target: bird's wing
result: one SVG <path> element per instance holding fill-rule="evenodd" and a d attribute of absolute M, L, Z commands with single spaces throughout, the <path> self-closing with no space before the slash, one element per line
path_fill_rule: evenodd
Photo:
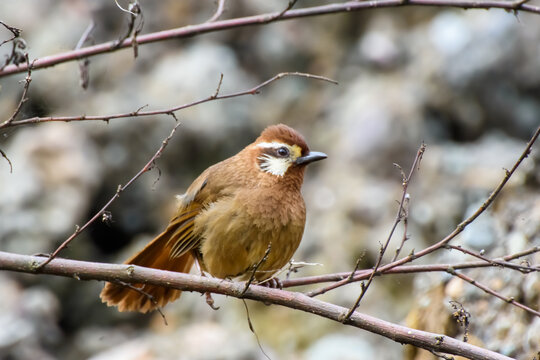
<path fill-rule="evenodd" d="M 167 228 L 164 232 L 168 234 L 168 239 L 165 247 L 170 250 L 170 258 L 176 258 L 180 257 L 198 246 L 200 242 L 200 238 L 194 231 L 194 222 L 196 217 L 204 207 L 204 194 L 200 194 L 207 185 L 208 177 L 208 173 L 205 171 L 196 179 L 188 189 L 185 194 L 179 197 L 180 205 L 177 214 L 170 222 Z"/>

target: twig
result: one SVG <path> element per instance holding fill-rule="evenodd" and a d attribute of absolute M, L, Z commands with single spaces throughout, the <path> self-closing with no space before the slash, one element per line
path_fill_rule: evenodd
<path fill-rule="evenodd" d="M 337 84 L 337 82 L 329 78 L 312 74 L 296 72 L 284 72 L 278 74 L 258 85 L 247 90 L 221 95 L 219 93 L 223 77 L 222 74 L 217 88 L 213 94 L 205 98 L 174 107 L 160 110 L 148 111 L 141 111 L 146 105 L 132 112 L 108 115 L 86 116 L 87 115 L 77 116 L 51 117 L 36 117 L 14 121 L 4 126 L 0 125 L 0 129 L 7 126 L 11 127 L 16 126 L 39 123 L 46 122 L 60 122 L 83 121 L 107 121 L 120 118 L 152 116 L 159 115 L 168 114 L 204 103 L 212 101 L 244 96 L 249 95 L 258 95 L 261 89 L 270 84 L 285 77 L 294 76 L 323 81 Z"/>
<path fill-rule="evenodd" d="M 13 36 L 10 38 L 1 42 L 0 47 L 7 43 L 12 42 L 12 48 L 10 54 L 6 56 L 6 59 L 1 67 L 0 65 L 0 71 L 6 67 L 7 65 L 12 64 L 17 66 L 22 63 L 26 60 L 25 52 L 24 51 L 27 46 L 25 41 L 20 37 L 22 30 L 12 26 L 0 21 L 0 25 L 4 26 L 7 30 L 11 32 Z"/>
<path fill-rule="evenodd" d="M 281 11 L 281 12 L 268 16 L 266 20 L 264 21 L 267 23 L 277 20 L 283 17 L 285 14 L 286 13 L 293 8 L 297 1 L 298 0 L 290 0 L 286 8 Z"/>
<path fill-rule="evenodd" d="M 12 163 L 5 152 L 1 149 L 0 148 L 0 153 L 3 158 L 8 162 L 10 170 L 10 173 L 12 173 L 13 169 Z"/>
<path fill-rule="evenodd" d="M 253 267 L 253 269 L 251 275 L 249 279 L 245 284 L 244 291 L 243 289 L 243 294 L 245 294 L 254 280 L 256 275 L 256 273 L 260 266 L 267 260 L 271 250 L 271 243 L 269 243 L 267 248 L 263 256 Z"/>
<path fill-rule="evenodd" d="M 380 267 L 379 272 L 381 273 L 393 268 L 413 261 L 418 258 L 425 256 L 444 247 L 459 234 L 491 205 L 497 196 L 523 161 L 530 153 L 532 146 L 536 141 L 540 134 L 540 128 L 539 126 L 527 144 L 523 152 L 510 170 L 505 170 L 505 174 L 502 180 L 485 201 L 473 214 L 463 221 L 447 236 L 438 242 L 422 250 L 417 253 L 413 253 L 405 257 Z M 370 270 L 370 273 L 376 274 L 374 270 Z"/>
<path fill-rule="evenodd" d="M 347 308 L 342 307 L 297 293 L 258 286 L 252 286 L 242 295 L 245 285 L 237 282 L 229 282 L 218 279 L 168 271 L 146 268 L 134 265 L 129 265 L 131 272 L 126 271 L 127 265 L 118 265 L 70 260 L 56 258 L 47 266 L 41 269 L 41 273 L 61 276 L 72 277 L 74 273 L 82 280 L 95 280 L 112 281 L 117 280 L 132 284 L 143 283 L 174 288 L 182 291 L 211 292 L 238 298 L 244 298 L 287 307 L 337 321 L 347 313 Z M 511 360 L 508 357 L 443 335 L 417 330 L 382 320 L 356 311 L 347 324 L 385 337 L 402 344 L 410 344 L 428 350 L 433 350 L 445 353 L 463 356 L 473 360 Z M 0 270 L 7 270 L 34 274 L 42 259 L 37 257 L 0 252 Z"/>
<path fill-rule="evenodd" d="M 68 238 L 43 262 L 35 270 L 40 270 L 58 255 L 62 250 L 66 248 L 71 241 L 75 238 L 91 224 L 103 215 L 108 208 L 120 195 L 126 189 L 144 173 L 152 169 L 156 161 L 162 154 L 165 148 L 168 144 L 170 140 L 174 135 L 177 129 L 182 124 L 178 121 L 177 123 L 169 134 L 162 142 L 161 146 L 157 151 L 150 159 L 143 168 L 124 185 L 119 185 L 116 192 L 106 204 L 89 220 L 81 227 L 77 226 L 75 232 Z M 172 112 L 170 115 L 176 118 Z"/>
<path fill-rule="evenodd" d="M 477 287 L 485 292 L 498 298 L 506 302 L 522 309 L 533 315 L 540 317 L 540 312 L 533 309 L 523 304 L 518 302 L 512 297 L 507 297 L 493 290 L 487 286 L 461 273 L 454 271 L 449 270 L 448 272 L 453 275 Z"/>
<path fill-rule="evenodd" d="M 205 22 L 208 23 L 209 23 L 217 21 L 221 15 L 222 15 L 224 10 L 225 0 L 217 0 L 217 7 L 215 12 L 213 15 L 210 19 Z"/>
<path fill-rule="evenodd" d="M 79 61 L 80 83 L 81 87 L 86 90 L 89 84 L 89 73 L 88 68 L 90 61 L 87 57 Z M 92 19 L 90 23 L 83 33 L 76 46 L 75 49 L 76 50 L 80 49 L 87 40 L 91 33 L 95 27 L 95 23 Z"/>
<path fill-rule="evenodd" d="M 117 280 L 115 281 L 113 281 L 113 282 L 128 288 L 141 294 L 146 297 L 154 304 L 155 308 L 161 316 L 163 320 L 165 325 L 168 326 L 168 322 L 167 321 L 164 313 L 163 313 L 161 308 L 153 296 L 140 288 L 128 283 Z"/>
<path fill-rule="evenodd" d="M 140 6 L 137 0 L 132 0 L 129 4 L 128 9 L 125 9 L 115 0 L 117 7 L 130 15 L 128 23 L 128 28 L 125 34 L 115 41 L 112 50 L 120 48 L 126 39 L 131 36 L 131 45 L 133 49 L 135 59 L 138 55 L 138 44 L 137 37 L 142 30 L 144 23 L 144 19 L 142 11 Z M 140 19 L 139 23 L 135 28 L 135 25 L 138 19 Z"/>
<path fill-rule="evenodd" d="M 5 44 L 12 41 L 20 36 L 22 32 L 23 31 L 15 27 L 9 25 L 1 21 L 0 20 L 0 25 L 4 26 L 6 29 L 12 33 L 13 37 L 10 38 L 1 42 L 0 45 L 0 47 Z"/>
<path fill-rule="evenodd" d="M 10 126 L 16 117 L 20 112 L 24 103 L 28 100 L 27 95 L 30 84 L 32 80 L 31 74 L 32 72 L 32 67 L 29 61 L 28 54 L 25 54 L 25 57 L 27 65 L 27 75 L 24 80 L 23 91 L 21 97 L 17 106 L 11 117 L 0 124 L 0 129 L 6 127 Z"/>
<path fill-rule="evenodd" d="M 197 35 L 229 29 L 258 25 L 268 24 L 268 19 L 273 17 L 275 21 L 282 21 L 291 19 L 331 14 L 359 11 L 369 9 L 410 6 L 450 7 L 468 9 L 482 9 L 497 8 L 509 10 L 516 10 L 540 14 L 540 7 L 518 1 L 514 2 L 501 0 L 406 0 L 375 0 L 373 1 L 350 1 L 342 3 L 335 3 L 298 9 L 292 9 L 278 17 L 281 12 L 277 12 L 204 23 L 196 25 L 192 25 L 138 36 L 136 42 L 140 45 L 171 39 L 192 37 Z M 131 46 L 134 39 L 126 39 L 118 45 L 116 41 L 111 41 L 82 49 L 49 56 L 36 60 L 35 70 L 82 58 L 110 52 Z M 0 73 L 0 77 L 24 71 L 27 69 L 23 66 L 7 65 Z"/>
<path fill-rule="evenodd" d="M 366 283 L 362 288 L 361 292 L 354 304 L 349 310 L 343 321 L 347 322 L 359 306 L 362 299 L 366 293 L 374 277 L 378 270 L 390 241 L 397 226 L 403 218 L 405 200 L 407 196 L 407 190 L 414 173 L 417 168 L 418 168 L 426 148 L 426 144 L 422 143 L 418 150 L 407 178 L 403 180 L 402 184 L 403 188 L 402 197 L 399 203 L 399 207 L 397 213 L 396 218 L 392 227 L 389 235 L 385 243 L 381 248 L 374 268 Z"/>
<path fill-rule="evenodd" d="M 452 315 L 454 319 L 456 319 L 457 323 L 464 329 L 463 341 L 468 342 L 469 327 L 471 314 L 463 307 L 463 305 L 456 301 L 450 300 L 450 304 L 455 311 Z"/>
<path fill-rule="evenodd" d="M 469 262 L 450 264 L 403 265 L 398 266 L 384 270 L 380 270 L 378 275 L 403 274 L 429 272 L 448 272 L 448 269 L 455 269 L 453 270 L 474 268 L 495 267 L 500 265 L 483 261 L 476 262 Z M 353 276 L 353 280 L 349 282 L 355 282 L 365 280 L 371 275 L 373 269 L 367 269 L 363 270 L 359 270 L 353 273 L 349 272 L 345 272 L 304 277 L 301 278 L 282 280 L 283 288 L 309 285 L 330 282 L 334 285 L 338 282 Z M 509 261 L 535 253 L 540 252 L 540 245 L 527 250 L 500 258 L 504 261 Z M 330 287 L 306 293 L 310 297 L 319 295 L 335 288 L 336 287 Z M 540 272 L 540 265 L 527 267 L 530 272 Z"/>
<path fill-rule="evenodd" d="M 525 266 L 511 263 L 507 261 L 503 261 L 495 259 L 490 259 L 483 256 L 475 252 L 464 248 L 460 246 L 446 245 L 445 248 L 457 250 L 487 262 L 493 265 L 497 265 L 501 267 L 504 267 L 519 271 L 526 274 L 531 272 L 535 270 L 529 266 Z"/>
<path fill-rule="evenodd" d="M 403 223 L 403 234 L 402 239 L 396 250 L 391 262 L 395 261 L 398 258 L 401 251 L 406 241 L 409 239 L 408 234 L 408 221 L 409 211 L 410 195 L 406 194 L 404 201 L 402 205 L 402 209 L 403 211 L 401 216 Z"/>
<path fill-rule="evenodd" d="M 253 325 L 251 319 L 248 306 L 246 301 L 245 299 L 241 299 L 245 308 L 247 321 L 248 321 L 248 325 L 250 330 L 254 335 L 256 339 L 259 348 L 264 356 L 269 360 L 271 360 L 271 359 L 264 350 L 261 343 L 257 333 L 255 330 Z"/>

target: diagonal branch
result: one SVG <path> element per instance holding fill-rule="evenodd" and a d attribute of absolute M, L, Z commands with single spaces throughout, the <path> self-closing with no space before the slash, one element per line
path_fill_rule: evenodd
<path fill-rule="evenodd" d="M 530 153 L 533 145 L 540 135 L 540 127 L 538 127 L 526 146 L 520 157 L 514 164 L 511 170 L 505 170 L 505 175 L 501 181 L 482 205 L 469 217 L 463 221 L 448 235 L 443 239 L 436 243 L 416 253 L 412 253 L 405 257 L 382 266 L 377 270 L 367 270 L 370 277 L 384 273 L 394 268 L 411 262 L 419 258 L 445 247 L 471 223 L 489 207 L 523 161 Z M 337 282 L 318 290 L 309 293 L 310 296 L 315 296 L 352 282 L 364 280 L 364 274 L 356 275 L 351 279 L 342 278 Z"/>
<path fill-rule="evenodd" d="M 83 280 L 121 281 L 127 283 L 143 283 L 175 288 L 184 291 L 193 291 L 202 293 L 211 292 L 239 298 L 245 298 L 257 301 L 283 306 L 317 315 L 337 322 L 346 315 L 348 309 L 297 293 L 253 285 L 244 293 L 245 283 L 237 282 L 228 282 L 212 278 L 154 269 L 131 265 L 116 265 L 54 258 L 47 266 L 39 268 L 43 258 L 38 257 L 0 252 L 0 270 L 5 270 L 29 273 L 40 273 L 75 278 Z M 475 360 L 510 360 L 506 356 L 455 339 L 450 337 L 409 328 L 357 312 L 355 312 L 346 324 L 374 333 L 403 344 L 410 344 L 431 351 L 462 356 Z"/>
<path fill-rule="evenodd" d="M 408 193 L 407 192 L 408 187 L 416 169 L 418 168 L 426 148 L 426 144 L 422 143 L 417 152 L 409 173 L 407 177 L 402 179 L 402 187 L 403 185 L 402 195 L 395 220 L 387 239 L 385 243 L 381 248 L 375 266 L 368 279 L 367 283 L 363 286 L 360 294 L 355 302 L 345 317 L 344 321 L 348 321 L 351 316 L 359 306 L 362 299 L 366 293 L 372 281 L 380 266 L 386 250 L 392 238 L 397 225 L 400 223 L 404 216 L 405 209 L 404 208 Z"/>
<path fill-rule="evenodd" d="M 77 226 L 75 232 L 64 241 L 53 253 L 49 255 L 47 259 L 38 266 L 38 269 L 43 267 L 56 257 L 61 251 L 67 247 L 69 243 L 94 222 L 103 215 L 111 204 L 118 198 L 119 198 L 121 193 L 125 190 L 144 173 L 150 171 L 153 167 L 156 161 L 162 154 L 165 148 L 168 144 L 170 140 L 174 135 L 177 129 L 182 124 L 177 121 L 177 123 L 170 133 L 162 142 L 161 146 L 140 171 L 134 176 L 124 185 L 119 185 L 115 193 L 105 205 L 89 220 L 81 227 Z M 173 113 L 172 116 L 176 118 Z"/>

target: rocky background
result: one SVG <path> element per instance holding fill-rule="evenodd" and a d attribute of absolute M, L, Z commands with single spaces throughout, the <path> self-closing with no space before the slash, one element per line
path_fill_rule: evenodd
<path fill-rule="evenodd" d="M 518 157 L 540 120 L 540 16 L 502 11 L 408 7 L 299 19 L 140 46 L 137 60 L 130 49 L 91 58 L 89 89 L 79 87 L 78 64 L 73 62 L 34 72 L 29 97 L 19 117 L 108 114 L 133 111 L 148 103 L 148 109 L 171 107 L 212 95 L 223 73 L 222 93 L 248 89 L 283 71 L 308 72 L 333 78 L 339 85 L 300 78 L 285 78 L 266 88 L 259 95 L 207 103 L 177 113 L 182 125 L 152 172 L 145 174 L 111 206 L 112 221 L 96 223 L 74 241 L 61 256 L 94 261 L 121 262 L 164 228 L 175 208 L 174 194 L 180 194 L 203 169 L 245 147 L 267 125 L 282 122 L 301 130 L 312 148 L 326 152 L 330 158 L 309 168 L 304 190 L 308 211 L 306 233 L 294 260 L 323 264 L 302 269 L 296 276 L 347 271 L 362 257 L 361 267 L 373 267 L 380 245 L 389 233 L 401 192 L 401 177 L 393 162 L 408 170 L 422 141 L 428 145 L 420 170 L 410 187 L 410 219 L 405 254 L 440 240 L 479 206 Z M 214 296 L 220 311 L 212 311 L 199 294 L 189 293 L 164 309 L 169 325 L 165 326 L 159 314 L 144 315 L 119 313 L 101 303 L 98 296 L 102 283 L 0 272 L 0 359 L 265 359 L 248 325 L 244 306 L 239 300 Z M 148 161 L 175 124 L 169 116 L 95 122 L 55 123 L 9 129 L 1 133 L 0 146 L 13 162 L 13 174 L 0 158 L 0 250 L 26 254 L 49 252 L 89 218 Z M 531 359 L 540 349 L 540 320 L 448 275 L 426 274 L 376 278 L 359 310 L 395 322 L 461 337 L 448 300 L 460 301 L 471 314 L 470 341 L 519 359 Z M 271 359 L 426 359 L 434 356 L 364 332 L 292 310 L 248 302 L 251 317 L 262 347 Z M 32 59 L 73 49 L 92 18 L 95 22 L 94 43 L 116 39 L 126 31 L 127 16 L 111 1 L 61 1 L 3 0 L 0 4 L 0 20 L 21 29 Z M 454 242 L 493 257 L 540 245 L 539 143 L 489 212 L 483 215 Z M 215 1 L 141 1 L 145 33 L 204 22 L 214 14 Z M 538 274 L 525 275 L 505 269 L 467 271 L 468 275 L 536 309 L 540 307 L 540 280 Z M 222 19 L 284 9 L 286 1 L 245 0 L 227 2 Z M 21 97 L 23 73 L 0 79 L 0 114 L 7 120 Z M 351 306 L 361 289 L 357 283 L 320 297 L 343 306 Z M 472 260 L 457 251 L 444 251 L 420 262 L 429 263 Z M 399 229 L 389 250 L 390 255 L 403 234 Z M 0 48 L 1 58 L 10 50 L 6 44 Z M 531 263 L 539 263 L 539 255 L 527 257 Z M 0 41 L 11 35 L 2 27 Z M 326 2 L 299 2 L 298 7 Z"/>

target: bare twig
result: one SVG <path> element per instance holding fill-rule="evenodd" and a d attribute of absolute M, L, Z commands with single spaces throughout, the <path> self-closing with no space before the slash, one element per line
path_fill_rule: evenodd
<path fill-rule="evenodd" d="M 0 124 L 0 129 L 11 125 L 16 117 L 20 112 L 24 103 L 28 100 L 27 95 L 30 84 L 32 80 L 31 74 L 32 72 L 32 67 L 29 61 L 28 54 L 25 54 L 25 57 L 27 65 L 27 74 L 24 81 L 23 91 L 21 97 L 17 106 L 11 117 Z"/>
<path fill-rule="evenodd" d="M 13 37 L 10 38 L 1 42 L 0 45 L 1 46 L 7 43 L 12 41 L 20 36 L 22 32 L 23 31 L 15 27 L 9 25 L 1 21 L 0 20 L 0 25 L 4 26 L 6 29 L 12 33 Z"/>
<path fill-rule="evenodd" d="M 138 44 L 137 37 L 142 30 L 144 23 L 144 19 L 142 11 L 140 6 L 138 0 L 132 0 L 130 1 L 128 9 L 125 9 L 115 0 L 116 6 L 123 11 L 129 14 L 128 28 L 125 34 L 121 36 L 118 40 L 116 40 L 113 46 L 113 50 L 121 47 L 121 46 L 127 38 L 131 36 L 131 45 L 133 49 L 135 59 L 138 55 Z M 140 19 L 137 25 L 136 24 L 138 19 Z"/>
<path fill-rule="evenodd" d="M 86 90 L 89 84 L 89 73 L 88 68 L 90 61 L 87 57 L 79 61 L 80 83 L 81 87 Z M 83 33 L 76 46 L 75 49 L 76 50 L 80 49 L 88 39 L 91 33 L 95 27 L 95 22 L 92 20 L 88 26 Z"/>
<path fill-rule="evenodd" d="M 49 263 L 53 259 L 64 249 L 68 246 L 68 244 L 91 224 L 103 215 L 108 208 L 120 195 L 126 189 L 144 173 L 152 169 L 156 161 L 162 154 L 165 148 L 168 144 L 170 140 L 174 135 L 181 123 L 177 121 L 177 123 L 169 134 L 162 142 L 160 147 L 141 170 L 124 185 L 119 185 L 115 193 L 107 203 L 89 220 L 81 227 L 77 226 L 75 232 L 68 238 L 43 262 L 37 267 L 37 270 L 41 269 Z M 172 112 L 170 115 L 176 118 Z"/>
<path fill-rule="evenodd" d="M 390 268 L 386 270 L 380 270 L 378 276 L 396 274 L 420 273 L 427 272 L 448 272 L 448 269 L 455 269 L 453 270 L 490 267 L 498 267 L 499 265 L 493 262 L 478 261 L 474 262 L 469 262 L 450 264 L 403 265 Z M 353 280 L 346 283 L 360 281 L 368 279 L 373 269 L 366 269 L 364 270 L 359 270 L 353 273 L 349 272 L 345 272 L 304 277 L 300 278 L 283 280 L 282 284 L 284 288 L 317 284 L 328 282 L 336 282 L 344 280 L 352 276 Z M 500 260 L 507 262 L 513 260 L 535 253 L 540 252 L 540 245 L 518 253 L 506 256 L 500 259 L 495 259 L 495 261 Z M 332 287 L 306 293 L 310 297 L 319 295 L 335 288 L 336 287 Z M 526 267 L 531 272 L 540 272 L 540 265 Z"/>
<path fill-rule="evenodd" d="M 485 292 L 498 298 L 506 302 L 522 309 L 533 315 L 540 317 L 540 312 L 533 309 L 523 304 L 518 302 L 512 297 L 507 297 L 493 290 L 487 286 L 459 272 L 453 271 L 449 271 L 449 273 L 477 287 Z"/>
<path fill-rule="evenodd" d="M 249 95 L 254 95 L 259 94 L 261 89 L 276 81 L 286 77 L 301 77 L 323 81 L 337 84 L 337 82 L 329 78 L 312 74 L 296 72 L 284 72 L 278 74 L 254 87 L 247 90 L 220 95 L 219 93 L 223 77 L 222 73 L 221 75 L 218 86 L 213 94 L 205 98 L 171 108 L 149 111 L 141 111 L 146 105 L 132 112 L 107 115 L 85 116 L 87 115 L 55 117 L 36 117 L 14 121 L 4 126 L 0 123 L 0 130 L 4 127 L 9 127 L 32 124 L 46 122 L 60 122 L 83 121 L 108 121 L 114 119 L 133 117 L 141 117 L 168 114 L 207 102 Z"/>
<path fill-rule="evenodd" d="M 346 322 L 350 319 L 351 315 L 355 312 L 373 280 L 374 277 L 378 270 L 384 256 L 386 250 L 392 238 L 394 232 L 399 222 L 403 219 L 405 199 L 407 198 L 407 190 L 414 173 L 417 168 L 418 168 L 426 148 L 426 144 L 422 143 L 418 150 L 408 175 L 402 182 L 403 190 L 396 217 L 388 237 L 385 243 L 381 248 L 374 268 L 366 283 L 362 288 L 361 292 L 356 301 L 349 310 L 343 321 Z"/>
<path fill-rule="evenodd" d="M 268 18 L 273 18 L 275 22 L 298 18 L 319 16 L 320 15 L 359 11 L 367 9 L 410 6 L 451 7 L 467 9 L 480 9 L 499 8 L 509 10 L 516 10 L 540 14 L 540 7 L 519 1 L 490 0 L 375 0 L 373 1 L 350 1 L 342 3 L 335 3 L 298 9 L 292 9 L 279 16 L 282 12 L 277 12 L 252 16 L 209 22 L 137 36 L 136 41 L 138 45 L 178 38 L 185 38 L 207 33 L 242 27 L 268 24 Z M 38 59 L 35 64 L 35 70 L 82 58 L 110 52 L 122 48 L 132 46 L 133 39 L 126 39 L 122 42 L 112 41 L 81 49 L 53 55 Z M 25 66 L 7 65 L 0 73 L 0 77 L 15 73 L 26 71 Z"/>
<path fill-rule="evenodd" d="M 530 153 L 533 145 L 540 135 L 540 127 L 538 127 L 526 146 L 524 150 L 518 159 L 514 164 L 510 170 L 505 170 L 505 174 L 503 178 L 485 201 L 473 214 L 463 221 L 447 236 L 438 242 L 416 253 L 412 253 L 405 257 L 390 263 L 382 266 L 378 269 L 379 273 L 383 273 L 390 269 L 413 261 L 418 258 L 425 256 L 444 247 L 458 235 L 490 206 L 523 161 Z M 370 274 L 376 274 L 376 270 L 369 270 Z"/>
<path fill-rule="evenodd" d="M 245 284 L 245 287 L 243 293 L 245 293 L 249 288 L 252 283 L 255 279 L 256 273 L 261 265 L 267 260 L 271 250 L 271 243 L 269 243 L 267 248 L 263 256 L 253 267 L 253 269 L 249 279 L 248 280 Z"/>
<path fill-rule="evenodd" d="M 13 167 L 12 163 L 5 152 L 1 149 L 0 150 L 0 154 L 8 163 L 10 169 L 10 173 L 12 173 L 13 169 Z"/>
<path fill-rule="evenodd" d="M 525 274 L 529 273 L 535 270 L 529 266 L 525 266 L 517 264 L 512 263 L 507 261 L 503 261 L 495 259 L 491 259 L 487 258 L 482 255 L 470 250 L 464 248 L 460 246 L 446 245 L 445 248 L 457 250 L 487 262 L 495 266 L 495 265 L 512 269 L 519 271 Z"/>
<path fill-rule="evenodd" d="M 410 195 L 406 193 L 402 207 L 403 212 L 402 212 L 401 216 L 403 223 L 403 234 L 402 239 L 396 250 L 391 262 L 395 261 L 398 258 L 401 251 L 406 241 L 409 239 L 408 234 L 408 223 L 409 209 Z"/>
<path fill-rule="evenodd" d="M 208 20 L 207 19 L 206 23 L 209 23 L 217 21 L 221 15 L 222 15 L 224 10 L 225 0 L 217 0 L 217 7 L 215 12 L 212 17 Z"/>
<path fill-rule="evenodd" d="M 254 328 L 250 315 L 249 310 L 247 303 L 245 299 L 241 299 L 245 308 L 248 325 L 250 330 L 254 335 L 256 339 L 259 348 L 264 356 L 269 360 L 271 360 L 271 359 L 266 353 L 263 348 L 257 333 Z"/>
<path fill-rule="evenodd" d="M 113 282 L 137 292 L 141 294 L 147 298 L 154 304 L 155 308 L 161 316 L 163 320 L 165 325 L 168 326 L 168 323 L 164 314 L 161 308 L 153 296 L 140 288 L 128 283 L 117 280 L 115 281 L 113 281 Z"/>
<path fill-rule="evenodd" d="M 286 13 L 293 8 L 297 1 L 298 0 L 290 0 L 286 8 L 284 9 L 280 12 L 267 17 L 268 18 L 264 21 L 267 23 L 277 20 L 283 17 L 285 14 Z"/>
<path fill-rule="evenodd" d="M 10 38 L 1 42 L 0 47 L 7 43 L 12 42 L 12 48 L 10 54 L 6 56 L 6 59 L 1 67 L 0 65 L 0 71 L 4 69 L 7 65 L 12 64 L 16 66 L 22 63 L 26 60 L 27 55 L 24 51 L 26 48 L 26 42 L 20 37 L 22 30 L 12 26 L 0 21 L 0 25 L 4 26 L 7 30 L 11 32 L 13 36 Z"/>
<path fill-rule="evenodd" d="M 269 288 L 261 286 L 252 286 L 244 293 L 244 283 L 222 281 L 218 279 L 168 271 L 146 268 L 130 264 L 130 272 L 125 271 L 128 265 L 117 265 L 70 260 L 56 258 L 47 266 L 40 269 L 40 273 L 70 277 L 76 274 L 80 280 L 97 280 L 112 281 L 117 280 L 129 283 L 143 283 L 174 288 L 182 291 L 211 292 L 238 298 L 244 298 L 287 307 L 337 321 L 347 314 L 348 309 L 297 293 Z M 402 344 L 410 344 L 428 350 L 463 356 L 475 360 L 510 360 L 505 356 L 443 335 L 417 330 L 382 320 L 356 311 L 349 320 L 347 324 L 385 337 Z M 0 270 L 5 270 L 29 273 L 35 274 L 43 258 L 0 252 Z"/>
<path fill-rule="evenodd" d="M 454 319 L 456 319 L 457 323 L 464 329 L 463 341 L 468 342 L 469 327 L 471 314 L 463 307 L 463 305 L 456 301 L 450 300 L 450 304 L 455 311 L 452 315 Z"/>

